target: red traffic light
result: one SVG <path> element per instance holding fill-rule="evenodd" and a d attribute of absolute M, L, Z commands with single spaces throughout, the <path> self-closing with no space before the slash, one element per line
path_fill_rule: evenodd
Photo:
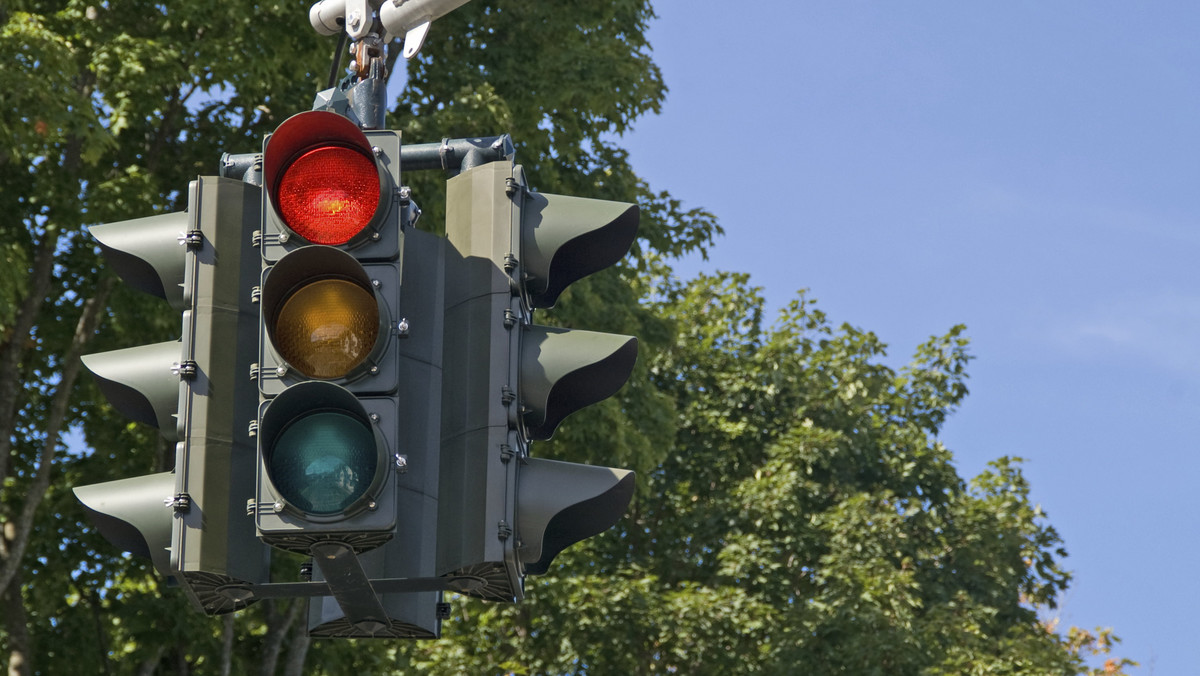
<path fill-rule="evenodd" d="M 377 225 L 384 207 L 386 173 L 379 166 L 370 143 L 361 130 L 347 118 L 327 111 L 311 111 L 288 118 L 270 137 L 264 150 L 264 180 L 271 205 L 284 225 L 303 240 L 311 244 L 336 245 L 356 244 L 367 238 Z"/>

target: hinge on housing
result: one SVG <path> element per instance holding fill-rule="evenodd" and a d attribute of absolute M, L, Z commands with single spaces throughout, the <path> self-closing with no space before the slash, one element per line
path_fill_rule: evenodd
<path fill-rule="evenodd" d="M 178 241 L 189 249 L 199 248 L 203 243 L 203 236 L 201 231 L 197 230 L 189 230 L 179 236 Z"/>
<path fill-rule="evenodd" d="M 498 538 L 503 541 L 508 539 L 512 534 L 512 528 L 506 523 L 508 522 L 502 520 L 498 524 Z"/>
<path fill-rule="evenodd" d="M 507 444 L 500 444 L 500 457 L 502 462 L 507 463 L 514 457 L 515 453 L 511 445 Z"/>
<path fill-rule="evenodd" d="M 174 375 L 178 376 L 180 379 L 189 380 L 195 377 L 198 371 L 198 366 L 196 361 L 192 360 L 183 360 L 179 362 L 172 364 L 171 371 Z"/>
<path fill-rule="evenodd" d="M 257 230 L 252 231 L 251 238 L 251 243 L 254 248 L 261 248 L 263 236 L 261 230 L 255 229 Z"/>
<path fill-rule="evenodd" d="M 501 389 L 501 401 L 503 405 L 508 406 L 516 400 L 516 394 L 509 386 L 503 386 Z"/>
<path fill-rule="evenodd" d="M 191 501 L 189 495 L 185 493 L 180 493 L 163 501 L 165 505 L 172 508 L 177 513 L 185 513 L 190 510 Z"/>
<path fill-rule="evenodd" d="M 252 304 L 258 304 L 261 299 L 261 286 L 255 285 L 251 288 L 250 295 L 250 300 Z"/>
<path fill-rule="evenodd" d="M 258 363 L 252 363 L 249 368 L 249 376 L 251 381 L 257 381 L 261 375 L 261 371 L 260 367 Z"/>
<path fill-rule="evenodd" d="M 506 308 L 504 312 L 504 326 L 508 329 L 510 329 L 517 324 L 518 320 L 516 313 L 510 308 Z"/>
<path fill-rule="evenodd" d="M 519 261 L 515 255 L 511 252 L 504 255 L 503 266 L 505 271 L 510 274 L 517 268 Z"/>
<path fill-rule="evenodd" d="M 249 437 L 256 437 L 258 428 L 258 423 L 257 419 L 252 419 L 248 424 L 247 432 Z"/>
<path fill-rule="evenodd" d="M 436 604 L 436 615 L 438 620 L 449 620 L 451 617 L 451 604 L 447 602 L 440 602 Z"/>
<path fill-rule="evenodd" d="M 505 191 L 507 196 L 511 197 L 518 192 L 521 188 L 520 184 L 512 177 L 507 177 L 505 180 Z"/>

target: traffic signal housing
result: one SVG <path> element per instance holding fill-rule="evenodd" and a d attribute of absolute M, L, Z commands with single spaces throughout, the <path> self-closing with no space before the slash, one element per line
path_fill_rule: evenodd
<path fill-rule="evenodd" d="M 554 557 L 567 546 L 610 528 L 623 514 L 633 494 L 634 476 L 631 471 L 528 457 L 530 442 L 549 439 L 562 420 L 575 411 L 613 395 L 629 377 L 636 359 L 636 337 L 533 325 L 533 309 L 552 307 L 568 284 L 617 263 L 637 236 L 638 208 L 632 204 L 537 193 L 531 190 L 520 165 L 494 161 L 462 172 L 448 181 L 445 348 L 438 532 L 438 570 L 441 575 L 477 577 L 485 584 L 467 592 L 490 600 L 515 601 L 523 597 L 524 575 L 546 573 Z"/>
<path fill-rule="evenodd" d="M 255 314 L 249 293 L 259 269 L 250 234 L 259 220 L 259 190 L 242 182 L 205 176 L 189 184 L 188 211 L 92 227 L 91 232 L 113 270 L 134 288 L 164 298 L 181 313 L 182 339 L 86 356 L 83 364 L 92 372 L 102 392 L 119 411 L 134 420 L 155 426 L 167 440 L 176 442 L 174 471 L 77 487 L 73 490 L 101 534 L 125 551 L 150 558 L 159 573 L 179 582 L 199 609 L 211 614 L 235 611 L 250 602 L 249 587 L 266 580 L 269 559 L 244 514 L 245 496 L 253 490 L 253 448 L 245 422 L 257 402 L 257 392 L 247 376 L 254 359 Z"/>
<path fill-rule="evenodd" d="M 394 470 L 397 455 L 398 361 L 396 348 L 400 292 L 399 221 L 402 211 L 396 203 L 399 140 L 396 132 L 374 132 L 370 140 L 351 120 L 331 112 L 311 111 L 291 117 L 265 140 L 263 158 L 262 265 L 259 379 L 262 403 L 258 419 L 259 477 L 256 519 L 261 539 L 274 546 L 307 554 L 313 543 L 329 539 L 345 542 L 361 553 L 391 539 L 396 517 Z"/>
<path fill-rule="evenodd" d="M 440 395 L 440 375 L 427 333 L 441 330 L 440 305 L 422 277 L 440 273 L 441 239 L 406 227 L 412 215 L 400 193 L 400 133 L 391 130 L 365 131 L 343 116 L 327 111 L 309 111 L 286 119 L 264 142 L 258 376 L 260 403 L 257 419 L 258 478 L 252 512 L 260 539 L 273 547 L 314 557 L 313 580 L 328 583 L 333 596 L 310 601 L 310 634 L 317 636 L 358 637 L 434 637 L 440 632 L 440 590 L 376 595 L 371 579 L 433 577 L 433 515 L 436 510 L 436 440 L 433 434 Z"/>

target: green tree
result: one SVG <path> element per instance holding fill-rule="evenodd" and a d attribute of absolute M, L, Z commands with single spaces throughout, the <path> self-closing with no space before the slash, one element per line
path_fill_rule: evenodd
<path fill-rule="evenodd" d="M 1030 503 L 1018 463 L 1005 458 L 971 483 L 960 479 L 936 433 L 965 393 L 967 354 L 960 327 L 920 347 L 910 367 L 897 372 L 879 363 L 885 346 L 872 334 L 847 326 L 834 329 L 804 295 L 767 327 L 760 293 L 740 274 L 679 281 L 670 277 L 670 259 L 706 248 L 720 229 L 711 215 L 652 190 L 634 172 L 618 140 L 638 117 L 656 112 L 667 92 L 644 35 L 654 12 L 646 0 L 539 3 L 478 0 L 439 20 L 388 120 L 412 143 L 466 135 L 511 133 L 535 187 L 544 191 L 634 201 L 643 206 L 641 235 L 625 265 L 575 284 L 545 321 L 639 335 L 643 351 L 634 376 L 618 396 L 573 416 L 538 456 L 637 468 L 640 486 L 630 515 L 620 526 L 560 555 L 550 575 L 531 579 L 526 603 L 511 607 L 452 597 L 454 613 L 440 642 L 308 641 L 300 601 L 265 601 L 233 617 L 209 618 L 195 613 L 142 562 L 118 555 L 86 525 L 69 487 L 170 467 L 174 455 L 155 433 L 115 416 L 88 378 L 79 378 L 79 354 L 167 339 L 178 333 L 178 315 L 115 284 L 84 230 L 88 225 L 177 209 L 189 179 L 214 172 L 221 152 L 252 152 L 282 119 L 308 108 L 326 76 L 335 40 L 317 36 L 306 23 L 308 2 L 142 3 L 21 0 L 0 5 L 0 152 L 0 356 L 0 595 L 4 620 L 0 640 L 12 673 L 149 674 L 232 673 L 656 673 L 829 673 L 1080 673 L 1083 653 L 1108 650 L 1111 633 L 1049 632 L 1036 613 L 1052 606 L 1068 582 L 1057 535 Z M 421 227 L 441 229 L 443 177 L 427 171 L 405 177 L 426 213 Z M 82 430 L 93 452 L 67 452 L 70 430 Z"/>

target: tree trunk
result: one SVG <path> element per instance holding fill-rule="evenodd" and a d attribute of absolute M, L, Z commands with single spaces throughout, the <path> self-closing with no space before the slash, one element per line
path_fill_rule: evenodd
<path fill-rule="evenodd" d="M 234 616 L 231 612 L 222 616 L 222 649 L 220 665 L 220 672 L 221 676 L 230 676 L 232 665 L 232 656 L 234 645 Z"/>
<path fill-rule="evenodd" d="M 307 629 L 307 617 L 296 626 L 289 650 L 284 672 L 284 676 L 302 676 L 308 650 L 311 641 Z M 303 605 L 307 609 L 307 599 L 298 599 Z"/>
<path fill-rule="evenodd" d="M 8 676 L 32 676 L 32 666 L 29 660 L 29 637 L 27 625 L 27 618 L 21 593 L 21 577 L 17 574 L 3 595 L 5 608 L 4 617 L 4 623 L 7 636 L 9 650 L 8 663 Z"/>
<path fill-rule="evenodd" d="M 265 609 L 265 621 L 267 628 L 260 667 L 260 676 L 274 676 L 284 641 L 293 626 L 302 613 L 307 610 L 308 600 L 304 598 L 293 599 L 286 614 L 279 612 L 280 605 L 278 601 L 271 599 L 264 601 Z"/>
<path fill-rule="evenodd" d="M 152 656 L 147 658 L 139 665 L 138 676 L 153 676 L 167 646 L 158 646 L 156 653 Z"/>

